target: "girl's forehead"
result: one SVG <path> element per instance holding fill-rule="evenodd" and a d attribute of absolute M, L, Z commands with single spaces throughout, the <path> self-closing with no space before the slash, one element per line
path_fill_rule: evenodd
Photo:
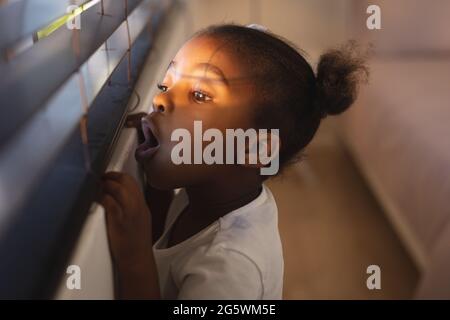
<path fill-rule="evenodd" d="M 203 66 L 205 70 L 212 71 L 215 73 L 222 73 L 226 80 L 240 79 L 246 76 L 241 60 L 227 48 L 230 44 L 224 41 L 222 41 L 209 37 L 201 36 L 203 37 L 196 37 L 185 43 L 177 53 L 169 66 L 170 67 L 175 67 L 178 72 L 188 74 Z"/>

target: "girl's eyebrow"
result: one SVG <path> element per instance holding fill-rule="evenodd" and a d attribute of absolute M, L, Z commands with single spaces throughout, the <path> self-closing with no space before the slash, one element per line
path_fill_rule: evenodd
<path fill-rule="evenodd" d="M 201 69 L 199 68 L 205 69 L 205 74 L 207 72 L 206 71 L 211 72 L 219 76 L 219 79 L 209 79 L 212 80 L 218 80 L 229 86 L 229 83 L 224 74 L 220 68 L 212 64 L 208 63 L 199 63 L 194 66 L 194 69 Z M 166 72 L 171 68 L 175 69 L 176 65 L 176 62 L 172 60 L 169 64 L 167 69 Z"/>
<path fill-rule="evenodd" d="M 207 71 L 211 72 L 219 76 L 220 80 L 226 84 L 227 85 L 228 85 L 228 81 L 220 68 L 212 64 L 208 63 L 199 63 L 195 66 L 196 70 L 198 68 L 204 68 L 206 74 L 206 70 Z"/>
<path fill-rule="evenodd" d="M 171 68 L 175 67 L 176 62 L 172 60 L 169 64 L 166 70 L 166 72 Z"/>

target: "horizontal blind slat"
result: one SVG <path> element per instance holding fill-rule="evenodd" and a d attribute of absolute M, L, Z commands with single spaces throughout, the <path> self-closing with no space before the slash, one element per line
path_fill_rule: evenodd
<path fill-rule="evenodd" d="M 78 0 L 74 1 L 70 0 L 19 0 L 14 2 L 0 6 L 0 49 L 3 49 L 13 44 L 23 38 L 29 35 L 50 23 L 56 19 L 66 14 L 66 10 L 69 5 L 79 5 L 87 0 Z"/>
<path fill-rule="evenodd" d="M 72 74 L 70 78 L 32 118 L 10 139 L 0 151 L 0 211 L 4 213 L 11 212 L 21 203 L 25 200 L 28 192 L 59 150 L 63 147 L 67 137 L 78 126 L 82 113 L 78 74 Z M 79 68 L 83 76 L 89 105 L 91 104 L 127 52 L 128 46 L 126 23 L 124 21 L 108 40 L 109 46 L 114 49 L 110 54 L 109 60 L 104 45 L 92 55 L 88 61 Z M 149 6 L 150 0 L 145 0 L 129 15 L 129 25 L 134 26 L 130 32 L 132 46 L 139 34 L 151 20 L 152 13 Z M 4 186 L 14 185 L 22 191 L 18 193 Z M 118 84 L 128 90 L 127 83 Z M 7 215 L 3 214 L 0 218 L 0 224 Z M 1 201 L 2 197 L 9 201 Z M 22 155 L 26 153 L 26 158 Z"/>
<path fill-rule="evenodd" d="M 80 59 L 75 56 L 72 43 L 73 31 L 64 27 L 57 30 L 49 37 L 34 44 L 32 48 L 26 51 L 11 61 L 0 64 L 0 105 L 9 118 L 2 117 L 0 121 L 0 150 L 9 137 L 25 123 L 27 119 L 43 105 L 51 96 L 113 33 L 125 19 L 124 1 L 105 1 L 105 6 L 108 16 L 101 16 L 98 12 L 100 3 L 81 15 L 80 45 Z M 129 0 L 128 4 L 130 13 L 143 0 Z"/>

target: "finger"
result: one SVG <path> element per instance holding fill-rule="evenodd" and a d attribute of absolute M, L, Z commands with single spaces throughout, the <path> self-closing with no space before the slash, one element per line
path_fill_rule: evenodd
<path fill-rule="evenodd" d="M 106 215 L 110 215 L 113 216 L 118 217 L 122 216 L 122 210 L 120 206 L 111 195 L 107 194 L 102 194 L 104 195 L 100 198 L 99 202 L 103 207 L 105 209 Z"/>
<path fill-rule="evenodd" d="M 111 171 L 104 173 L 102 177 L 102 178 L 104 181 L 107 180 L 113 180 L 118 182 L 121 183 L 124 179 L 125 174 L 121 172 Z"/>
<path fill-rule="evenodd" d="M 103 191 L 112 197 L 120 206 L 122 208 L 126 207 L 127 202 L 128 198 L 127 193 L 128 192 L 126 188 L 120 183 L 114 180 L 109 179 L 111 180 L 105 180 L 103 183 Z"/>
<path fill-rule="evenodd" d="M 113 180 L 117 182 L 122 185 L 123 188 L 127 191 L 128 191 L 128 194 L 133 193 L 141 193 L 141 189 L 137 181 L 131 175 L 123 173 L 117 172 L 109 172 L 103 175 L 103 181 L 106 181 Z"/>
<path fill-rule="evenodd" d="M 113 239 L 117 237 L 117 233 L 121 231 L 121 218 L 123 215 L 120 208 L 117 204 L 114 204 L 114 199 L 110 196 L 106 194 L 101 201 L 102 206 L 105 208 L 105 216 L 107 232 L 108 238 L 109 248 L 114 248 L 114 241 Z"/>
<path fill-rule="evenodd" d="M 108 180 L 110 179 L 116 181 L 125 186 L 128 188 L 133 188 L 137 190 L 139 189 L 139 186 L 135 178 L 129 174 L 121 172 L 111 172 L 104 173 L 103 178 L 104 180 Z"/>
<path fill-rule="evenodd" d="M 129 128 L 140 128 L 141 126 L 141 119 L 146 116 L 147 116 L 147 113 L 141 112 L 142 113 L 132 114 L 127 116 L 125 126 Z"/>
<path fill-rule="evenodd" d="M 127 118 L 125 126 L 128 128 L 137 128 L 138 140 L 139 145 L 145 141 L 145 136 L 142 127 L 142 118 L 148 115 L 145 113 L 139 113 L 137 114 L 129 115 Z"/>
<path fill-rule="evenodd" d="M 140 144 L 144 143 L 146 139 L 145 136 L 142 126 L 140 125 L 137 129 L 138 143 Z"/>

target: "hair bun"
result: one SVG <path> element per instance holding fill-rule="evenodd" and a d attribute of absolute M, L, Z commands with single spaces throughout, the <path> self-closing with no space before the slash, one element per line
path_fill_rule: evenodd
<path fill-rule="evenodd" d="M 317 106 L 324 116 L 329 115 L 336 115 L 341 113 L 351 106 L 356 99 L 360 82 L 367 82 L 369 74 L 369 70 L 366 63 L 369 51 L 362 53 L 360 49 L 355 41 L 350 41 L 340 48 L 331 50 L 321 55 L 317 68 L 316 85 L 316 102 Z"/>

